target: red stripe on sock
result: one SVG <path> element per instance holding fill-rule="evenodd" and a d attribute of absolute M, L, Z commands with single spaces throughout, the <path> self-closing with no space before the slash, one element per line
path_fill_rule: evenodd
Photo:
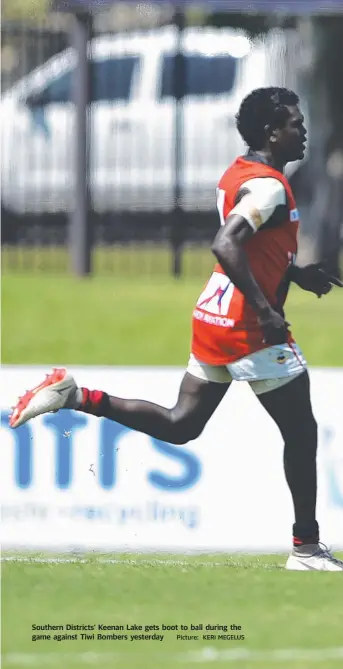
<path fill-rule="evenodd" d="M 293 544 L 294 546 L 298 546 L 310 544 L 317 544 L 319 540 L 319 539 L 318 535 L 315 535 L 311 537 L 307 537 L 304 539 L 302 539 L 298 537 L 293 537 Z"/>
<path fill-rule="evenodd" d="M 86 388 L 81 388 L 83 395 L 82 403 L 80 409 L 88 413 L 93 413 L 97 414 L 104 396 L 104 392 L 97 390 L 90 390 Z"/>

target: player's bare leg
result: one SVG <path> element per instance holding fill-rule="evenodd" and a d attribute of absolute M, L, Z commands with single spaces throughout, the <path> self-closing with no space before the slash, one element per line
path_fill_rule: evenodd
<path fill-rule="evenodd" d="M 86 412 L 94 413 L 115 421 L 132 429 L 137 430 L 150 436 L 175 444 L 183 444 L 198 437 L 224 396 L 230 384 L 214 383 L 200 379 L 186 372 L 181 384 L 176 405 L 170 409 L 147 401 L 126 399 L 105 395 L 98 405 L 94 404 L 91 391 L 83 390 L 83 403 L 80 409 Z"/>
<path fill-rule="evenodd" d="M 278 426 L 284 440 L 284 466 L 286 479 L 292 495 L 295 517 L 295 522 L 293 526 L 293 553 L 288 560 L 286 568 L 300 570 L 319 569 L 339 571 L 343 570 L 343 562 L 333 558 L 329 552 L 319 546 L 319 527 L 316 519 L 317 475 L 316 457 L 317 453 L 317 425 L 313 415 L 310 397 L 310 388 L 308 372 L 304 372 L 292 381 L 276 390 L 258 395 L 258 399 Z"/>
<path fill-rule="evenodd" d="M 72 376 L 66 370 L 61 369 L 48 376 L 44 382 L 24 395 L 15 407 L 10 420 L 11 426 L 15 428 L 34 417 L 40 414 L 61 409 L 74 409 L 100 417 L 104 417 L 155 438 L 175 444 L 183 444 L 198 437 L 229 388 L 230 383 L 216 383 L 198 378 L 186 372 L 182 380 L 176 405 L 172 408 L 166 408 L 150 402 L 136 399 L 127 399 L 111 396 L 102 391 L 78 388 Z"/>

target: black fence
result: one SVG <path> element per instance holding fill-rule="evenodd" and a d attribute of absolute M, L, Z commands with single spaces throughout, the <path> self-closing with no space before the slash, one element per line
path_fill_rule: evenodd
<path fill-rule="evenodd" d="M 160 26 L 154 30 L 98 33 L 90 25 L 88 132 L 88 221 L 93 249 L 93 269 L 106 272 L 143 273 L 204 274 L 211 261 L 208 247 L 218 227 L 215 199 L 216 182 L 226 167 L 244 148 L 235 129 L 235 114 L 243 93 L 259 84 L 268 85 L 268 76 L 284 85 L 290 83 L 289 74 L 295 75 L 288 61 L 286 32 L 271 36 L 270 41 L 253 41 L 229 28 L 184 27 L 184 16 L 178 14 L 173 25 Z M 76 54 L 70 47 L 71 31 L 7 22 L 2 24 L 2 197 L 1 201 L 2 223 L 3 269 L 7 271 L 66 271 L 71 268 L 68 248 L 77 242 L 71 236 L 70 217 L 80 204 L 75 197 L 75 162 L 77 154 L 73 81 Z M 296 173 L 293 178 L 308 209 L 308 198 Z M 251 64 L 256 56 L 256 63 L 265 61 L 268 72 L 257 72 Z M 268 57 L 263 61 L 263 51 L 268 49 Z"/>
<path fill-rule="evenodd" d="M 93 211 L 90 218 L 93 235 L 92 271 L 98 274 L 110 274 L 116 276 L 195 276 L 205 276 L 215 261 L 210 252 L 210 244 L 214 237 L 218 228 L 217 213 L 180 213 L 177 223 L 175 211 L 168 214 L 129 214 L 131 213 L 95 215 Z M 72 264 L 69 246 L 69 217 L 63 214 L 46 217 L 3 217 L 2 268 L 4 273 L 39 271 L 53 273 L 72 272 Z"/>
<path fill-rule="evenodd" d="M 191 54 L 180 60 L 176 54 L 178 37 L 173 25 L 151 31 L 132 31 L 127 34 L 103 33 L 93 36 L 91 53 L 89 126 L 92 134 L 89 189 L 90 193 L 88 218 L 94 247 L 123 247 L 127 256 L 136 255 L 137 244 L 144 245 L 143 260 L 149 247 L 149 272 L 153 259 L 152 249 L 156 244 L 156 266 L 160 268 L 162 256 L 171 272 L 181 274 L 181 249 L 185 246 L 206 243 L 212 238 L 217 225 L 214 190 L 217 178 L 226 161 L 221 158 L 221 165 L 212 167 L 210 178 L 204 174 L 207 149 L 215 139 L 215 133 L 198 139 L 193 133 L 190 147 L 185 147 L 182 121 L 177 111 L 177 100 L 186 95 L 192 96 L 196 105 L 207 97 L 222 94 L 232 89 L 235 60 L 232 56 L 217 55 L 212 58 Z M 31 267 L 55 270 L 67 267 L 67 247 L 70 240 L 70 212 L 79 205 L 73 200 L 75 187 L 74 166 L 75 113 L 72 103 L 72 78 L 74 55 L 69 48 L 70 32 L 5 22 L 2 27 L 3 43 L 7 60 L 3 61 L 3 107 L 7 119 L 3 129 L 2 222 L 3 268 L 12 270 Z M 186 151 L 190 163 L 183 185 L 179 176 Z M 203 141 L 203 149 L 196 154 L 196 141 Z M 119 254 L 115 252 L 106 258 L 117 262 Z M 170 45 L 164 53 L 161 45 L 162 39 Z M 219 67 L 219 75 L 215 80 L 214 73 Z M 213 29 L 209 35 L 214 40 Z"/>

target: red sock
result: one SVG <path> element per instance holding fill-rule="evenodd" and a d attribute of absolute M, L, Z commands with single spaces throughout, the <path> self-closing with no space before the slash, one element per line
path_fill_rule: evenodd
<path fill-rule="evenodd" d="M 108 396 L 105 392 L 97 390 L 90 390 L 86 388 L 82 387 L 81 389 L 82 393 L 82 403 L 78 410 L 94 415 L 99 416 L 103 416 L 104 406 L 108 400 Z"/>
<path fill-rule="evenodd" d="M 318 534 L 316 535 L 311 536 L 313 537 L 307 537 L 302 539 L 298 537 L 293 537 L 293 545 L 294 547 L 298 547 L 304 545 L 312 544 L 316 544 L 319 542 L 319 538 Z"/>
<path fill-rule="evenodd" d="M 304 545 L 315 544 L 319 544 L 319 527 L 317 521 L 314 521 L 310 523 L 294 523 L 293 528 L 293 545 L 295 548 Z"/>

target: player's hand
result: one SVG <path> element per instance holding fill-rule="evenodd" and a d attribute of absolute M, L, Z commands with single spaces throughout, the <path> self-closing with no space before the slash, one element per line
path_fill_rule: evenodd
<path fill-rule="evenodd" d="M 258 321 L 263 333 L 263 343 L 271 345 L 281 344 L 287 342 L 288 336 L 288 328 L 290 325 L 282 316 L 271 308 L 258 314 Z"/>
<path fill-rule="evenodd" d="M 330 274 L 325 268 L 325 263 L 314 263 L 301 268 L 297 267 L 294 279 L 295 283 L 304 290 L 312 292 L 318 296 L 318 298 L 330 292 L 333 286 L 343 287 L 343 283 L 336 277 Z"/>

